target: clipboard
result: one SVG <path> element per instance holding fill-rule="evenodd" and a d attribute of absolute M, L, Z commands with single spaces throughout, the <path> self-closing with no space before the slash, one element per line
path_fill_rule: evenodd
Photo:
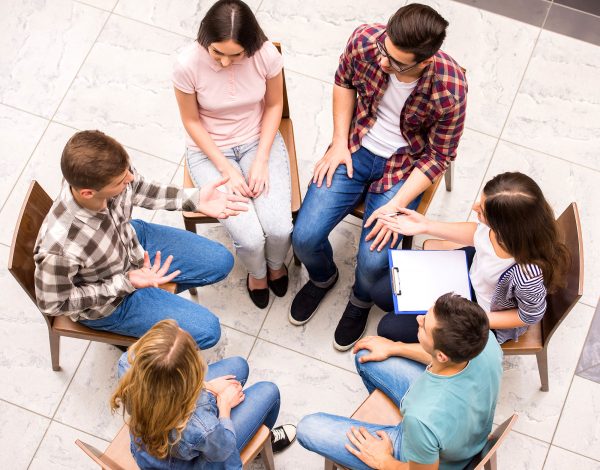
<path fill-rule="evenodd" d="M 398 250 L 388 249 L 390 272 L 390 277 L 395 313 L 400 314 L 425 314 L 441 295 L 451 292 L 471 300 L 471 286 L 468 269 L 466 253 L 462 250 L 439 251 L 435 250 Z"/>

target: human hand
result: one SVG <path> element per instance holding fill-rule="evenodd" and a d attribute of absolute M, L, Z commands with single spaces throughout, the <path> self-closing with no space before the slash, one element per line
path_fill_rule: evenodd
<path fill-rule="evenodd" d="M 374 240 L 370 247 L 371 252 L 377 248 L 377 251 L 381 251 L 391 239 L 391 246 L 395 246 L 399 234 L 393 231 L 380 220 L 383 216 L 397 212 L 399 209 L 393 201 L 390 201 L 374 211 L 367 220 L 364 226 L 366 228 L 370 227 L 375 221 L 377 221 L 365 239 L 365 241 Z"/>
<path fill-rule="evenodd" d="M 326 177 L 326 186 L 330 188 L 334 174 L 337 168 L 341 164 L 345 164 L 347 168 L 347 174 L 350 179 L 353 175 L 353 171 L 351 155 L 346 143 L 342 144 L 333 143 L 327 150 L 325 154 L 317 163 L 314 170 L 312 182 L 317 184 L 318 188 L 322 186 L 323 179 Z"/>
<path fill-rule="evenodd" d="M 155 256 L 154 265 L 150 264 L 149 254 L 145 250 L 143 267 L 139 269 L 129 271 L 127 274 L 128 279 L 135 288 L 158 287 L 163 284 L 170 282 L 174 278 L 179 275 L 181 271 L 177 270 L 167 275 L 168 270 L 174 256 L 169 255 L 162 267 L 161 266 L 161 252 L 157 251 Z"/>
<path fill-rule="evenodd" d="M 377 437 L 368 432 L 364 427 L 356 428 L 353 425 L 347 433 L 348 438 L 354 447 L 348 444 L 345 445 L 346 449 L 368 466 L 374 469 L 382 469 L 386 467 L 390 461 L 394 461 L 393 452 L 393 445 L 387 433 L 381 430 L 376 431 Z"/>
<path fill-rule="evenodd" d="M 230 164 L 228 164 L 226 169 L 222 171 L 222 176 L 228 179 L 227 183 L 227 187 L 230 193 L 240 196 L 251 197 L 253 196 L 252 192 L 248 186 L 244 177 L 241 172 Z"/>
<path fill-rule="evenodd" d="M 233 384 L 241 386 L 240 382 L 236 380 L 235 375 L 224 375 L 226 376 L 219 377 L 205 383 L 205 388 L 209 391 L 216 395 L 218 395 L 224 391 L 229 385 Z"/>
<path fill-rule="evenodd" d="M 208 216 L 220 219 L 225 219 L 230 216 L 238 215 L 240 212 L 248 210 L 247 204 L 242 204 L 248 202 L 247 198 L 239 195 L 222 192 L 216 189 L 228 182 L 228 178 L 225 178 L 211 182 L 200 189 L 200 194 L 198 204 L 198 210 Z"/>
<path fill-rule="evenodd" d="M 386 338 L 379 336 L 366 336 L 358 341 L 353 348 L 353 353 L 355 354 L 360 350 L 367 349 L 369 353 L 359 358 L 359 362 L 363 363 L 373 361 L 383 361 L 390 357 L 394 343 L 394 342 Z"/>
<path fill-rule="evenodd" d="M 399 208 L 398 211 L 400 214 L 396 216 L 388 216 L 384 215 L 379 218 L 389 229 L 397 233 L 410 236 L 425 233 L 427 233 L 428 219 L 423 215 L 413 210 L 405 208 Z"/>
<path fill-rule="evenodd" d="M 254 198 L 258 197 L 262 193 L 268 194 L 269 186 L 268 182 L 269 178 L 268 159 L 257 155 L 250 168 L 248 180 L 248 186 Z"/>
<path fill-rule="evenodd" d="M 234 408 L 238 405 L 245 399 L 245 395 L 243 392 L 242 387 L 240 383 L 236 381 L 237 382 L 232 382 L 227 386 L 221 390 L 221 391 L 217 396 L 217 402 L 218 406 L 224 406 L 230 409 Z"/>

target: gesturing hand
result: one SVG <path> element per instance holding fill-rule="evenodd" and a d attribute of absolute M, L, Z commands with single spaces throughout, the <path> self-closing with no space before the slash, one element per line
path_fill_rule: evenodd
<path fill-rule="evenodd" d="M 161 255 L 160 251 L 157 251 L 155 257 L 154 264 L 151 266 L 148 252 L 144 252 L 144 263 L 142 268 L 129 271 L 127 275 L 131 283 L 135 288 L 158 287 L 161 285 L 169 282 L 181 273 L 179 269 L 167 275 L 173 257 L 170 255 L 161 268 Z"/>
<path fill-rule="evenodd" d="M 403 208 L 399 208 L 400 215 L 391 217 L 387 216 L 383 216 L 379 218 L 388 228 L 397 233 L 410 236 L 425 233 L 427 233 L 427 229 L 428 219 L 423 215 L 413 210 Z"/>
<path fill-rule="evenodd" d="M 394 343 L 394 342 L 386 338 L 379 336 L 367 336 L 358 341 L 353 348 L 353 353 L 357 353 L 359 350 L 366 349 L 371 353 L 361 356 L 358 360 L 362 363 L 372 361 L 381 361 L 385 360 L 391 356 L 391 349 Z"/>
<path fill-rule="evenodd" d="M 377 248 L 377 251 L 381 251 L 391 239 L 391 246 L 395 246 L 398 238 L 398 234 L 385 225 L 381 219 L 385 214 L 394 213 L 398 210 L 397 206 L 390 201 L 373 212 L 364 225 L 365 229 L 369 227 L 376 221 L 374 226 L 364 240 L 367 241 L 374 240 L 370 247 L 371 252 Z"/>
<path fill-rule="evenodd" d="M 354 447 L 348 444 L 344 445 L 348 451 L 370 467 L 374 469 L 381 469 L 389 462 L 394 460 L 393 455 L 393 445 L 387 433 L 381 430 L 376 431 L 377 437 L 368 432 L 364 427 L 356 428 L 352 426 L 350 431 L 347 432 L 347 437 Z"/>
<path fill-rule="evenodd" d="M 326 186 L 330 188 L 335 171 L 340 164 L 345 164 L 347 168 L 347 174 L 350 179 L 353 175 L 353 171 L 351 154 L 346 144 L 333 144 L 328 149 L 325 154 L 317 163 L 315 167 L 312 182 L 317 184 L 318 188 L 322 186 L 323 179 L 326 177 Z"/>
<path fill-rule="evenodd" d="M 248 198 L 233 194 L 229 194 L 218 190 L 217 188 L 227 183 L 230 180 L 226 177 L 203 186 L 200 190 L 200 194 L 198 204 L 198 210 L 208 216 L 221 219 L 237 215 L 241 212 L 249 210 L 247 205 L 242 203 L 248 203 Z"/>

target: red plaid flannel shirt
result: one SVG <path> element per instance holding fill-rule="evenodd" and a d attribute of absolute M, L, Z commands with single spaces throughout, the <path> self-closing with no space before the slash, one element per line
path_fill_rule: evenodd
<path fill-rule="evenodd" d="M 463 131 L 466 108 L 467 83 L 463 69 L 449 56 L 440 50 L 435 54 L 433 63 L 427 67 L 405 104 L 400 117 L 400 130 L 408 145 L 397 150 L 387 162 L 383 178 L 370 184 L 369 192 L 384 192 L 409 176 L 413 168 L 418 168 L 432 181 L 444 173 L 450 162 L 455 159 L 459 141 Z M 389 76 L 380 67 L 381 54 L 376 44 L 377 38 L 381 35 L 381 42 L 385 37 L 385 24 L 366 24 L 357 28 L 351 36 L 343 53 L 335 77 L 335 84 L 342 87 L 357 90 L 357 101 L 349 136 L 349 148 L 352 153 L 359 149 L 362 139 L 375 122 L 377 110 L 389 82 Z"/>

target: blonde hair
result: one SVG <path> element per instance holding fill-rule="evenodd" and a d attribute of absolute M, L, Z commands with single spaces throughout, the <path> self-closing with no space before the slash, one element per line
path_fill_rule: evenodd
<path fill-rule="evenodd" d="M 129 348 L 128 361 L 131 366 L 121 379 L 110 400 L 110 406 L 114 413 L 122 404 L 129 417 L 128 423 L 132 434 L 139 445 L 139 440 L 144 445 L 145 451 L 156 458 L 163 459 L 169 455 L 170 450 L 180 439 L 187 422 L 195 409 L 197 399 L 202 388 L 207 366 L 190 334 L 180 328 L 175 320 L 164 320 L 159 322 Z M 173 440 L 170 432 L 174 432 Z"/>

